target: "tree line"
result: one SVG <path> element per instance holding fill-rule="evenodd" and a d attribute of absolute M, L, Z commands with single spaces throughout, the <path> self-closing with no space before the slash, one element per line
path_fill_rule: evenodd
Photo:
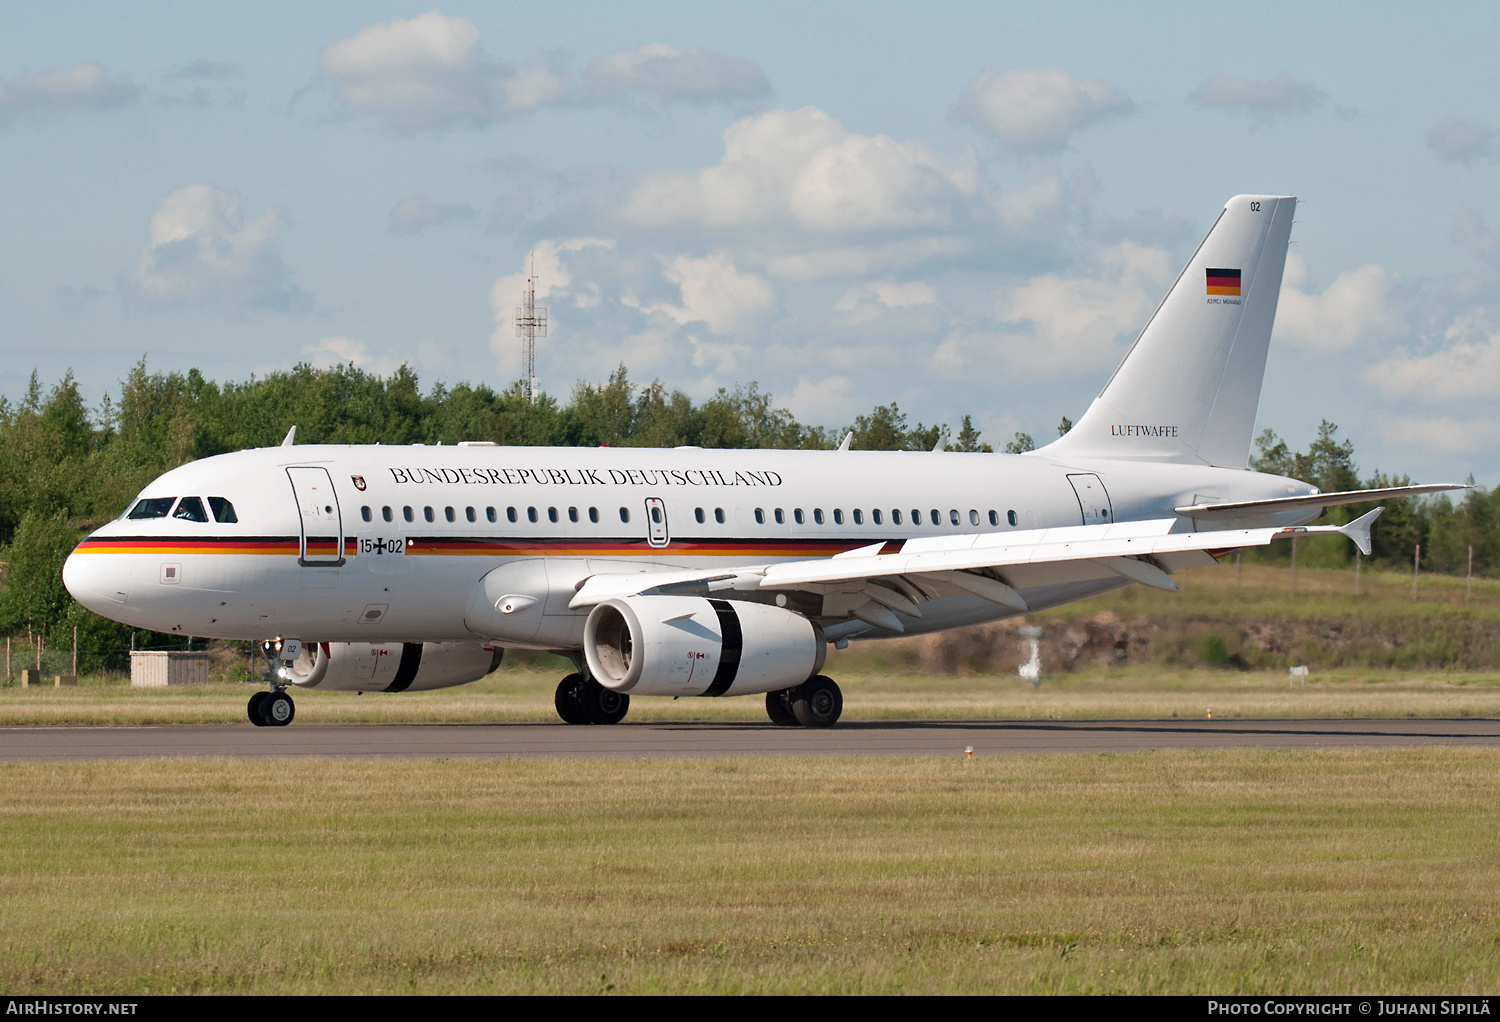
<path fill-rule="evenodd" d="M 181 641 L 138 633 L 82 610 L 61 585 L 60 564 L 85 532 L 119 515 L 150 480 L 176 466 L 207 456 L 279 443 L 293 424 L 299 443 L 453 444 L 465 440 L 487 440 L 507 445 L 831 449 L 851 432 L 853 449 L 930 451 L 942 440 L 950 451 L 991 452 L 966 414 L 955 431 L 945 424 L 911 423 L 895 402 L 877 406 L 840 430 L 802 423 L 754 383 L 698 401 L 657 381 L 636 385 L 622 365 L 603 383 L 578 382 L 565 404 L 547 393 L 530 402 L 519 382 L 500 392 L 482 384 L 435 385 L 424 395 L 415 372 L 406 365 L 384 378 L 349 365 L 323 369 L 305 365 L 242 382 L 216 383 L 197 372 L 151 372 L 143 361 L 95 408 L 88 407 L 71 372 L 45 392 L 35 373 L 18 403 L 0 397 L 0 539 L 6 570 L 0 594 L 0 634 L 42 634 L 53 647 L 66 646 L 77 626 L 84 671 L 122 664 L 126 649 Z M 1474 544 L 1476 571 L 1500 575 L 1500 544 L 1495 527 L 1500 497 L 1476 488 L 1460 500 L 1391 501 L 1375 530 L 1375 560 L 1410 565 L 1414 544 L 1422 544 L 1424 570 L 1463 571 L 1469 544 Z M 1336 440 L 1337 427 L 1326 421 L 1306 452 L 1294 452 L 1269 429 L 1258 438 L 1252 468 L 1307 480 L 1326 490 L 1400 484 L 1381 473 L 1359 480 L 1350 442 Z M 1334 562 L 1349 559 L 1348 544 L 1315 555 Z M 1330 521 L 1346 521 L 1366 508 L 1331 508 Z M 1018 433 L 1006 450 L 1031 450 L 1031 437 Z M 1063 417 L 1059 435 L 1072 425 Z"/>

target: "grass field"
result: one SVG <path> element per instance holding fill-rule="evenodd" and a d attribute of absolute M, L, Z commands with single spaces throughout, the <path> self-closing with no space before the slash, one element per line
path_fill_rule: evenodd
<path fill-rule="evenodd" d="M 0 986 L 12 994 L 84 992 L 992 992 L 1177 993 L 1492 992 L 1500 979 L 1495 891 L 1500 882 L 1500 752 L 1430 749 L 1321 752 L 1174 752 L 1113 756 L 802 760 L 789 758 L 623 761 L 140 761 L 85 764 L 0 764 Z"/>
<path fill-rule="evenodd" d="M 1014 677 L 926 675 L 860 669 L 840 670 L 832 659 L 829 670 L 845 691 L 845 720 L 944 719 L 1204 717 L 1211 707 L 1214 717 L 1500 717 L 1500 674 L 1425 675 L 1420 672 L 1362 672 L 1353 684 L 1347 674 L 1312 675 L 1306 688 L 1289 688 L 1286 672 L 1138 667 L 1091 671 L 1049 679 L 1036 689 Z M 378 694 L 294 692 L 298 723 L 469 723 L 556 720 L 552 693 L 565 666 L 554 671 L 508 670 L 469 686 L 427 693 Z M 248 726 L 244 707 L 253 686 L 218 683 L 173 689 L 133 689 L 120 684 L 63 689 L 0 689 L 0 725 L 144 725 L 215 724 Z M 633 699 L 628 720 L 765 720 L 762 697 L 723 699 Z"/>
<path fill-rule="evenodd" d="M 1434 576 L 1422 579 L 1414 602 L 1410 575 L 1364 571 L 1356 596 L 1352 570 L 1302 569 L 1295 579 L 1287 568 L 1246 565 L 1239 575 L 1227 564 L 1179 573 L 1180 594 L 1166 594 L 1138 586 L 1029 617 L 1044 628 L 1044 684 L 1034 690 L 1014 673 L 1026 654 L 1014 621 L 937 635 L 851 645 L 848 650 L 831 652 L 825 669 L 844 688 L 848 719 L 1099 717 L 1139 717 L 1256 716 L 1500 716 L 1500 581 L 1476 580 L 1471 594 L 1463 579 Z M 331 723 L 554 721 L 553 688 L 573 667 L 561 657 L 512 651 L 498 673 L 473 685 L 431 693 L 375 694 L 296 692 L 298 721 Z M 40 724 L 243 724 L 250 684 L 230 682 L 167 690 L 133 690 L 119 676 L 86 678 L 77 689 L 0 687 L 0 726 Z M 761 698 L 738 699 L 634 699 L 631 720 L 764 720 Z M 1287 666 L 1298 662 L 1312 669 L 1306 688 L 1288 689 Z M 221 656 L 220 666 L 243 673 L 243 661 Z"/>

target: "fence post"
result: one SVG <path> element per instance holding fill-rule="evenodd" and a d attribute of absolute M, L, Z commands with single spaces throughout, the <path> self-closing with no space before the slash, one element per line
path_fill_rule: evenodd
<path fill-rule="evenodd" d="M 1416 544 L 1414 555 L 1413 590 L 1413 601 L 1417 600 L 1418 596 L 1418 586 L 1420 555 L 1420 544 Z"/>
<path fill-rule="evenodd" d="M 39 676 L 42 669 L 42 657 L 44 640 L 42 634 L 37 634 L 36 639 L 36 667 Z"/>

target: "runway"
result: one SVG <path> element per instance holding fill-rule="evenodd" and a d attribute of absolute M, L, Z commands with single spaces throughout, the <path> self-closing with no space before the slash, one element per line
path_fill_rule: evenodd
<path fill-rule="evenodd" d="M 844 722 L 829 730 L 776 727 L 767 723 L 643 723 L 596 727 L 543 723 L 467 725 L 292 725 L 283 729 L 243 726 L 123 727 L 41 727 L 0 729 L 0 760 L 25 761 L 118 759 L 145 757 L 298 757 L 321 756 L 368 758 L 471 757 L 635 757 L 795 755 L 829 756 L 960 755 L 970 746 L 975 756 L 1052 753 L 1123 753 L 1162 749 L 1415 747 L 1420 746 L 1500 747 L 1500 719 L 1407 719 L 1053 720 Z"/>

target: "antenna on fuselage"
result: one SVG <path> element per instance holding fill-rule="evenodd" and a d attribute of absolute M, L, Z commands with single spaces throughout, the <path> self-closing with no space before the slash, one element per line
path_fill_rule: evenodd
<path fill-rule="evenodd" d="M 535 404 L 537 397 L 537 385 L 535 371 L 535 343 L 537 336 L 547 336 L 548 312 L 546 307 L 537 307 L 535 303 L 535 290 L 536 278 L 533 252 L 529 258 L 530 268 L 522 298 L 523 305 L 516 308 L 515 321 L 516 335 L 523 339 L 523 374 L 528 402 Z"/>
<path fill-rule="evenodd" d="M 282 447 L 286 447 L 293 446 L 297 425 L 292 425 L 281 444 Z"/>

